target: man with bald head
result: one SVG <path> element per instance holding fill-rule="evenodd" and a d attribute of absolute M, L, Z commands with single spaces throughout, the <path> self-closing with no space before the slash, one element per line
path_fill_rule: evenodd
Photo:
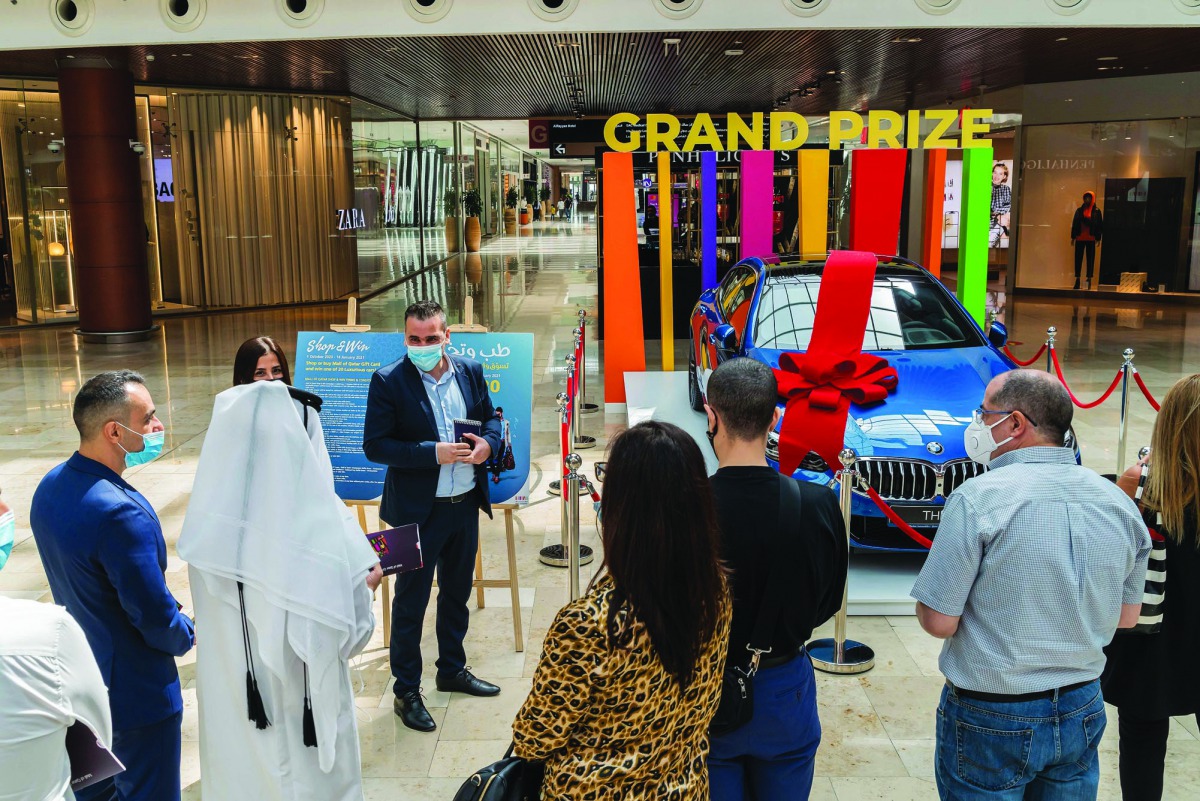
<path fill-rule="evenodd" d="M 1098 678 L 1104 665 L 1103 649 L 1118 628 L 1132 627 L 1138 620 L 1150 545 L 1149 535 L 1135 504 L 1113 484 L 1076 462 L 1072 450 L 1063 445 L 1074 411 L 1065 388 L 1049 373 L 1019 369 L 993 378 L 963 437 L 968 456 L 991 469 L 961 486 L 948 498 L 933 546 L 912 592 L 920 625 L 931 635 L 945 640 L 938 665 L 947 679 L 937 713 L 936 777 L 941 799 L 1096 799 L 1099 779 L 1097 750 L 1106 722 Z"/>

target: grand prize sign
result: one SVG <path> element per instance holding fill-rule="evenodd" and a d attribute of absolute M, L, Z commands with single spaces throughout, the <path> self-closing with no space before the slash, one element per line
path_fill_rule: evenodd
<path fill-rule="evenodd" d="M 605 123 L 603 133 L 606 146 L 615 152 L 658 151 L 685 152 L 697 150 L 726 151 L 751 150 L 794 151 L 808 145 L 810 124 L 805 116 L 795 112 L 752 113 L 747 115 L 732 113 L 715 122 L 711 114 L 701 113 L 683 120 L 671 114 L 651 113 L 643 117 L 625 112 L 612 115 Z M 986 136 L 990 133 L 992 109 L 932 109 L 901 112 L 878 110 L 865 112 L 835 111 L 829 113 L 829 150 L 842 150 L 846 144 L 857 143 L 871 149 L 967 149 L 992 147 Z M 682 145 L 678 141 L 687 126 Z"/>

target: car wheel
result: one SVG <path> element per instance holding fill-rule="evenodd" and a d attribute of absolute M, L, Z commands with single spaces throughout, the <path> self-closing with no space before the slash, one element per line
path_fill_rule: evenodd
<path fill-rule="evenodd" d="M 690 347 L 688 376 L 689 396 L 690 404 L 694 411 L 699 412 L 704 412 L 704 400 L 699 389 L 694 342 Z"/>

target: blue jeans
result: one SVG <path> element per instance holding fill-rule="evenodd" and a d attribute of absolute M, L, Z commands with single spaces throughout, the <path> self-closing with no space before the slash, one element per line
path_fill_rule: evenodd
<path fill-rule="evenodd" d="M 712 738 L 708 765 L 710 780 L 710 798 L 714 801 L 741 801 L 746 798 L 764 801 L 803 801 L 809 797 L 813 780 L 815 756 L 821 739 L 821 729 L 817 711 L 814 674 L 810 659 L 803 653 L 786 664 L 759 671 L 753 680 L 754 712 L 752 721 L 737 730 Z"/>
<path fill-rule="evenodd" d="M 1096 801 L 1099 779 L 1098 747 L 1107 724 L 1104 705 L 1098 681 L 1045 699 L 1000 703 L 960 697 L 950 685 L 944 689 L 937 713 L 937 737 L 935 771 L 940 796 L 943 801 L 973 801 L 980 798 L 995 801 Z"/>

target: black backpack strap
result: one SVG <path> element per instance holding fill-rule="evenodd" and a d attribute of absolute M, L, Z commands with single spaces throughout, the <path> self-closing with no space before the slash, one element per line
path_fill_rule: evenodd
<path fill-rule="evenodd" d="M 753 654 L 750 666 L 751 675 L 756 672 L 761 654 L 770 653 L 776 627 L 785 602 L 786 571 L 781 568 L 781 559 L 776 558 L 771 561 L 766 587 L 747 649 Z M 780 475 L 779 520 L 776 532 L 778 538 L 788 521 L 798 520 L 801 510 L 801 496 L 799 488 L 792 477 Z"/>
<path fill-rule="evenodd" d="M 319 396 L 315 394 L 292 386 L 288 386 L 289 393 L 293 399 L 301 403 L 303 408 L 302 417 L 305 428 L 307 429 L 308 415 L 308 409 L 312 407 L 319 415 L 323 404 L 323 399 Z"/>

